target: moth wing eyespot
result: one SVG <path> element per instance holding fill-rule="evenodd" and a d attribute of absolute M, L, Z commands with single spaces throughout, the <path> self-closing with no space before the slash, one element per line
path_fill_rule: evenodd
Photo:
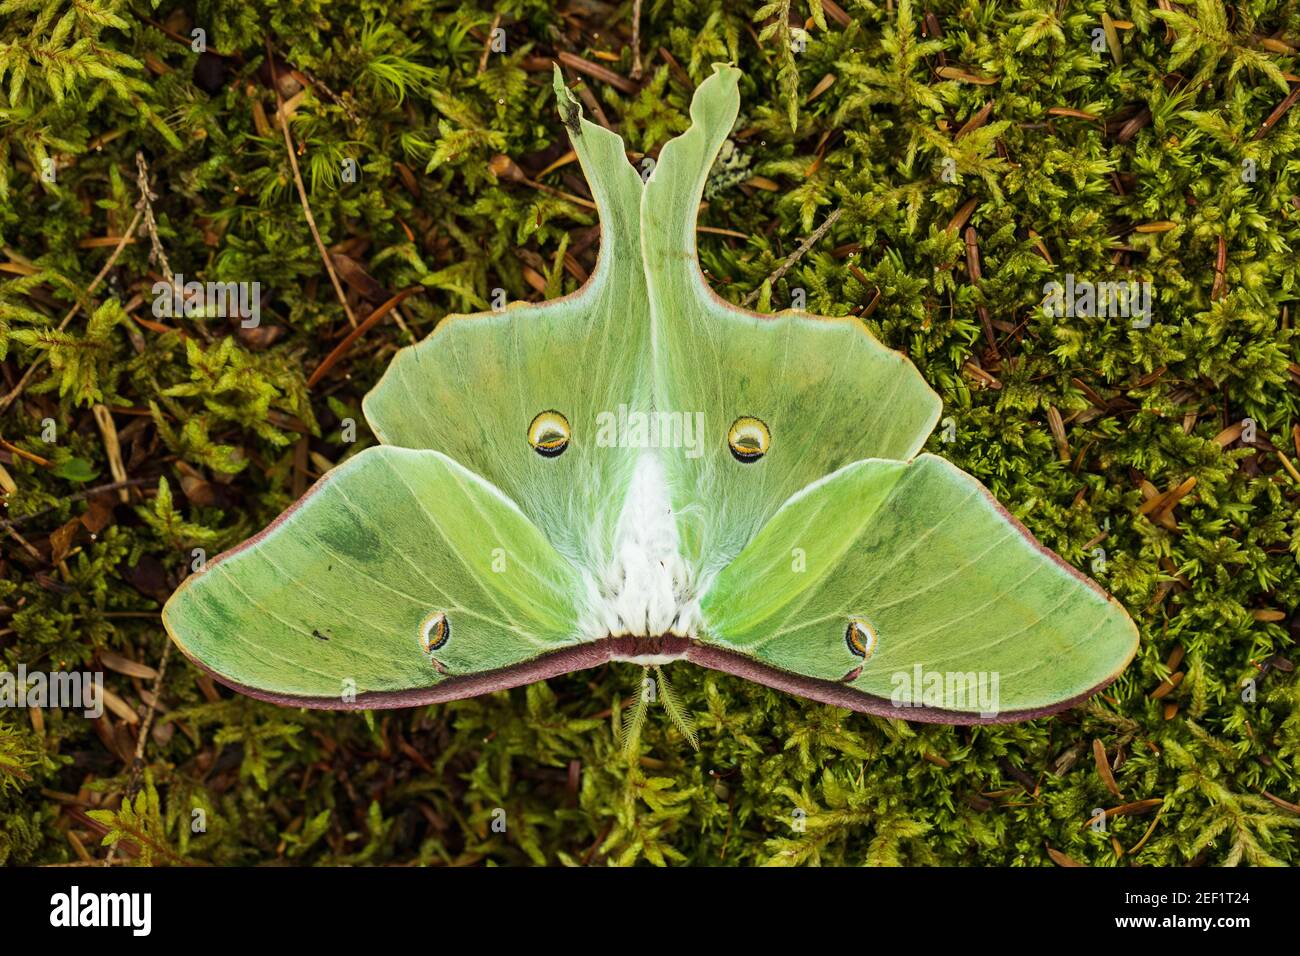
<path fill-rule="evenodd" d="M 771 435 L 768 426 L 760 419 L 750 416 L 743 416 L 736 419 L 728 430 L 727 437 L 728 448 L 734 458 L 738 461 L 746 464 L 756 462 L 768 452 L 771 442 Z"/>
<path fill-rule="evenodd" d="M 420 633 L 420 642 L 425 653 L 432 654 L 446 645 L 451 635 L 451 626 L 445 612 L 436 612 L 425 619 L 421 626 Z"/>
<path fill-rule="evenodd" d="M 530 445 L 543 458 L 555 458 L 566 450 L 571 440 L 572 434 L 570 425 L 566 417 L 558 411 L 551 409 L 540 412 L 530 423 L 527 433 L 527 438 Z"/>
<path fill-rule="evenodd" d="M 845 632 L 845 641 L 849 652 L 865 661 L 874 651 L 878 637 L 873 627 L 868 622 L 855 617 L 848 622 Z"/>

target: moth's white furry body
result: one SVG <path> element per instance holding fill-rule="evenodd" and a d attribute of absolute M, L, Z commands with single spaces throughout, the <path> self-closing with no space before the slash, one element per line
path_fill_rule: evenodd
<path fill-rule="evenodd" d="M 693 573 L 681 555 L 679 537 L 671 506 L 665 471 L 656 451 L 648 448 L 639 454 L 617 523 L 610 557 L 591 589 L 592 595 L 584 630 L 590 639 L 612 636 L 656 637 L 670 634 L 694 638 L 701 617 Z M 661 654 L 622 658 L 649 665 L 666 663 L 679 655 Z"/>

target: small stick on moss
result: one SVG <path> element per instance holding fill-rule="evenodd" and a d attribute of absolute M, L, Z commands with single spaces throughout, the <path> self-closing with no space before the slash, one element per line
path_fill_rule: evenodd
<path fill-rule="evenodd" d="M 102 437 L 112 476 L 118 485 L 117 496 L 121 503 L 128 503 L 129 495 L 124 484 L 127 480 L 127 475 L 123 461 L 116 427 L 109 409 L 104 404 L 97 404 L 92 407 L 92 412 Z"/>
<path fill-rule="evenodd" d="M 1210 296 L 1211 301 L 1216 301 L 1224 296 L 1226 289 L 1226 278 L 1227 250 L 1225 238 L 1222 234 L 1218 236 L 1215 270 L 1215 276 Z"/>
<path fill-rule="evenodd" d="M 880 288 L 873 283 L 868 276 L 852 263 L 847 266 L 849 273 L 865 288 L 875 288 L 873 298 L 864 306 L 858 306 L 858 314 L 861 319 L 868 319 L 874 312 L 878 306 L 882 295 Z"/>
<path fill-rule="evenodd" d="M 133 758 L 130 777 L 123 802 L 131 802 L 139 785 L 139 780 L 144 761 L 145 748 L 161 693 L 172 645 L 171 639 L 165 642 L 151 693 L 147 699 L 147 709 L 138 734 Z M 115 844 L 110 850 L 105 861 L 112 864 L 119 846 Z"/>
<path fill-rule="evenodd" d="M 322 240 L 309 204 L 288 125 L 288 118 L 283 108 L 284 104 L 278 85 L 278 72 L 269 39 L 265 42 L 267 46 L 267 56 L 272 78 L 272 87 L 277 103 L 277 114 L 282 132 L 295 184 L 307 222 L 335 291 L 350 324 L 355 330 L 357 322 L 347 300 L 326 248 Z"/>
<path fill-rule="evenodd" d="M 1095 121 L 1099 118 L 1096 114 L 1072 108 L 1064 107 L 1052 107 L 1047 110 L 1048 115 L 1081 119 L 1091 121 Z"/>
<path fill-rule="evenodd" d="M 826 217 L 821 224 L 766 280 L 767 283 L 775 283 L 813 247 L 830 229 L 842 214 L 842 208 L 837 208 Z M 751 291 L 741 303 L 741 308 L 748 308 L 751 303 L 756 300 L 761 290 L 761 284 L 759 288 Z"/>
<path fill-rule="evenodd" d="M 1057 447 L 1059 461 L 1070 461 L 1071 451 L 1063 419 L 1059 411 L 1052 405 L 1047 405 L 1047 419 L 1050 431 Z"/>
<path fill-rule="evenodd" d="M 556 55 L 559 62 L 577 72 L 609 84 L 626 94 L 635 94 L 639 88 L 637 84 L 613 71 L 567 51 L 561 51 Z"/>
<path fill-rule="evenodd" d="M 1236 442 L 1240 437 L 1244 429 L 1243 423 L 1237 422 L 1224 429 L 1211 440 L 1223 448 Z"/>
<path fill-rule="evenodd" d="M 537 173 L 535 178 L 539 180 L 555 170 L 567 165 L 578 161 L 576 150 L 571 149 Z M 509 157 L 503 157 L 508 161 Z M 520 172 L 522 176 L 522 170 Z"/>
<path fill-rule="evenodd" d="M 584 80 L 578 82 L 573 88 L 583 103 L 591 112 L 599 124 L 607 129 L 614 130 L 611 122 L 591 90 L 589 84 Z"/>
<path fill-rule="evenodd" d="M 322 93 L 344 112 L 347 117 L 352 123 L 357 124 L 360 120 L 354 108 L 344 99 L 333 91 L 330 87 L 309 71 L 301 67 L 296 67 L 295 72 L 300 74 L 308 80 L 318 91 Z M 279 49 L 273 48 L 273 52 L 279 53 Z M 281 57 L 287 61 L 288 57 Z"/>
<path fill-rule="evenodd" d="M 423 286 L 414 286 L 402 290 L 379 306 L 338 345 L 326 357 L 315 370 L 306 383 L 308 389 L 314 387 L 352 346 L 358 339 L 377 324 L 386 314 L 411 295 L 425 291 Z"/>
<path fill-rule="evenodd" d="M 165 279 L 169 286 L 176 289 L 176 279 L 158 234 L 156 221 L 152 206 L 152 200 L 158 198 L 152 191 L 150 183 L 150 172 L 142 151 L 137 151 L 135 156 L 137 167 L 137 187 L 140 194 L 139 204 L 143 214 L 143 224 L 151 242 L 150 261 L 155 262 L 162 271 Z M 208 342 L 212 340 L 202 322 L 194 324 L 199 334 Z"/>
<path fill-rule="evenodd" d="M 582 197 L 577 196 L 528 177 L 518 165 L 509 157 L 503 154 L 498 154 L 489 159 L 489 169 L 495 175 L 513 182 L 517 182 L 564 200 L 591 209 L 597 209 L 595 203 Z M 538 176 L 550 171 L 549 167 Z M 550 168 L 558 168 L 556 163 Z"/>
<path fill-rule="evenodd" d="M 956 233 L 964 227 L 979 202 L 977 198 L 971 198 L 958 209 L 946 227 L 946 231 Z"/>
<path fill-rule="evenodd" d="M 1163 805 L 1140 840 L 1127 852 L 1130 857 L 1138 852 L 1144 846 L 1151 836 L 1159 822 L 1163 814 L 1164 810 Z"/>
<path fill-rule="evenodd" d="M 488 34 L 480 59 L 477 72 L 481 74 L 485 72 L 489 57 L 492 51 L 492 47 L 493 37 L 501 22 L 501 13 L 496 13 L 489 29 Z"/>
<path fill-rule="evenodd" d="M 986 386 L 995 390 L 1001 390 L 1002 384 L 999 380 L 972 361 L 968 360 L 963 365 L 963 370 L 981 382 Z"/>
<path fill-rule="evenodd" d="M 1197 482 L 1196 477 L 1191 477 L 1175 487 L 1163 493 L 1156 492 L 1147 497 L 1143 504 L 1138 508 L 1138 514 L 1149 515 L 1153 521 L 1157 520 L 1162 516 L 1168 517 L 1177 503 L 1194 488 Z"/>
<path fill-rule="evenodd" d="M 640 80 L 642 73 L 642 63 L 640 49 L 640 23 L 642 8 L 642 0 L 634 0 L 632 12 L 632 37 L 633 59 L 630 75 L 633 80 Z"/>
<path fill-rule="evenodd" d="M 1267 791 L 1261 791 L 1262 795 L 1277 806 L 1292 813 L 1300 814 L 1300 805 L 1295 804 L 1275 796 Z"/>
<path fill-rule="evenodd" d="M 982 276 L 979 248 L 977 235 L 973 227 L 967 226 L 964 233 L 968 273 L 972 286 L 978 287 Z M 1001 359 L 987 306 L 977 305 L 977 310 L 992 359 Z"/>
<path fill-rule="evenodd" d="M 977 130 L 985 125 L 991 116 L 995 104 L 991 98 L 979 111 L 970 117 L 954 136 L 954 142 L 959 141 L 965 136 Z"/>
<path fill-rule="evenodd" d="M 152 192 L 148 167 L 142 152 L 138 150 L 135 155 L 137 170 L 137 187 L 140 194 L 140 206 L 143 213 L 144 224 L 151 243 L 150 259 L 158 264 L 169 284 L 174 283 L 174 275 L 158 235 L 156 221 L 152 207 L 152 200 L 158 196 Z"/>
<path fill-rule="evenodd" d="M 392 314 L 395 323 L 406 337 L 411 344 L 415 344 L 418 341 L 416 336 L 412 333 L 401 312 L 398 308 L 394 307 Z M 585 281 L 585 276 L 584 278 L 579 281 Z"/>
<path fill-rule="evenodd" d="M 305 435 L 299 438 L 295 444 L 294 449 L 291 482 L 291 494 L 295 500 L 301 497 L 307 488 L 307 468 L 310 448 L 309 437 Z"/>
<path fill-rule="evenodd" d="M 609 835 L 614 826 L 614 821 L 609 821 L 602 831 L 584 854 L 582 861 L 584 866 L 589 865 Z"/>
<path fill-rule="evenodd" d="M 1122 51 L 1115 23 L 1104 10 L 1101 15 L 1102 24 L 1108 50 L 1117 67 L 1123 65 Z"/>
<path fill-rule="evenodd" d="M 926 11 L 923 18 L 923 31 L 922 35 L 927 38 L 940 39 L 945 35 L 938 17 L 932 11 Z M 942 50 L 940 55 L 942 58 Z"/>
<path fill-rule="evenodd" d="M 8 522 L 5 522 L 3 527 L 5 532 L 9 535 L 20 545 L 24 548 L 31 557 L 38 561 L 43 561 L 41 553 L 15 530 Z"/>
<path fill-rule="evenodd" d="M 122 482 L 115 482 L 102 485 L 69 495 L 60 497 L 60 504 L 92 497 L 97 494 L 143 485 L 153 485 L 157 483 L 157 477 L 132 479 Z M 4 526 L 16 526 L 35 519 L 56 510 L 56 506 L 0 522 Z"/>
<path fill-rule="evenodd" d="M 1116 137 L 1116 141 L 1121 144 L 1126 144 L 1143 128 L 1152 121 L 1152 114 L 1149 108 L 1144 106 L 1140 111 L 1120 128 Z"/>
<path fill-rule="evenodd" d="M 700 226 L 696 230 L 703 233 L 720 235 L 740 239 L 749 239 L 748 235 L 738 231 L 714 227 Z"/>
<path fill-rule="evenodd" d="M 1154 690 L 1149 695 L 1149 699 L 1156 700 L 1162 699 L 1170 693 L 1180 685 L 1185 676 L 1185 672 L 1178 671 L 1165 680 Z"/>
<path fill-rule="evenodd" d="M 804 100 L 804 105 L 808 105 L 818 97 L 827 91 L 837 81 L 837 76 L 833 73 L 828 73 L 823 76 Z M 821 150 L 829 134 L 823 133 L 822 142 L 818 147 L 817 155 L 807 176 L 819 166 L 822 161 L 823 155 Z"/>
<path fill-rule="evenodd" d="M 848 28 L 852 20 L 844 9 L 832 0 L 822 0 L 822 7 L 825 14 L 842 28 Z"/>
<path fill-rule="evenodd" d="M 0 446 L 11 453 L 27 460 L 42 467 L 52 467 L 53 463 L 49 460 L 20 448 L 0 437 Z"/>
<path fill-rule="evenodd" d="M 1274 126 L 1278 123 L 1285 114 L 1300 98 L 1300 85 L 1298 85 L 1268 116 L 1252 139 L 1258 141 Z"/>
<path fill-rule="evenodd" d="M 1107 822 L 1113 817 L 1122 816 L 1142 815 L 1158 808 L 1164 803 L 1163 798 L 1149 798 L 1107 809 L 1104 811 Z M 1080 826 L 1081 830 L 1093 824 L 1095 817 L 1090 817 Z"/>
<path fill-rule="evenodd" d="M 986 77 L 955 66 L 941 66 L 935 72 L 940 78 L 984 86 L 995 85 L 998 81 L 999 77 Z"/>
<path fill-rule="evenodd" d="M 1279 449 L 1274 449 L 1275 453 L 1295 483 L 1300 484 L 1300 472 L 1287 456 Z"/>
<path fill-rule="evenodd" d="M 881 291 L 877 286 L 873 297 L 869 303 L 860 312 L 859 317 L 865 320 L 871 317 L 876 310 L 882 297 Z"/>
<path fill-rule="evenodd" d="M 695 88 L 689 76 L 672 54 L 665 47 L 659 46 L 659 52 L 667 64 L 671 75 L 686 91 L 691 91 Z"/>
<path fill-rule="evenodd" d="M 1098 737 L 1093 739 L 1093 754 L 1098 774 L 1109 791 L 1116 797 L 1122 799 L 1122 795 L 1114 778 L 1104 744 Z"/>
<path fill-rule="evenodd" d="M 1055 849 L 1049 845 L 1044 845 L 1048 856 L 1059 866 L 1069 868 L 1078 867 L 1082 867 L 1083 865 L 1064 853 Z"/>

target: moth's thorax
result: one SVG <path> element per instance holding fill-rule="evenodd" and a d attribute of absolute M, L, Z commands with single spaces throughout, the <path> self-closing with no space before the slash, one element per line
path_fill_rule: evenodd
<path fill-rule="evenodd" d="M 586 630 L 589 638 L 624 637 L 650 638 L 671 635 L 682 639 L 696 636 L 700 615 L 695 589 L 695 575 L 682 557 L 676 522 L 672 510 L 665 472 L 656 449 L 645 449 L 639 454 L 616 527 L 611 557 L 594 582 Z M 656 656 L 663 651 L 645 652 L 629 647 L 636 657 Z"/>
<path fill-rule="evenodd" d="M 611 638 L 611 660 L 632 662 L 646 666 L 660 665 L 684 658 L 690 642 L 689 637 L 668 634 L 656 636 L 627 636 Z"/>

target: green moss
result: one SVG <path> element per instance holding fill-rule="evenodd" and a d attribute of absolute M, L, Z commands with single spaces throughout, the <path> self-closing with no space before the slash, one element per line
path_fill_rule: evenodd
<path fill-rule="evenodd" d="M 122 861 L 321 862 L 1050 864 L 1047 847 L 1090 865 L 1298 862 L 1300 687 L 1290 669 L 1300 591 L 1295 431 L 1300 422 L 1297 255 L 1300 244 L 1300 107 L 1266 125 L 1300 70 L 1300 14 L 1283 0 L 1176 3 L 1171 13 L 1148 3 L 938 0 L 926 10 L 904 0 L 847 4 L 849 24 L 819 3 L 754 5 L 692 0 L 645 6 L 639 94 L 588 78 L 589 92 L 635 151 L 651 153 L 686 124 L 690 89 L 721 58 L 742 64 L 744 116 L 700 221 L 750 238 L 701 233 L 701 261 L 719 292 L 736 302 L 759 286 L 832 209 L 844 210 L 832 231 L 759 299 L 781 309 L 803 288 L 810 312 L 861 315 L 874 334 L 913 357 L 952 417 L 929 446 L 980 478 L 1046 543 L 1124 600 L 1143 632 L 1139 657 L 1104 697 L 1054 719 L 996 728 L 925 727 L 853 715 L 681 664 L 670 676 L 701 737 L 695 753 L 661 712 L 650 712 L 636 758 L 625 757 L 616 727 L 641 671 L 621 664 L 490 697 L 419 710 L 353 716 L 279 709 L 216 690 L 179 656 L 170 660 L 142 768 L 131 767 L 138 728 L 111 709 L 97 724 L 72 711 L 0 711 L 0 864 L 74 860 L 77 842 Z M 0 341 L 5 393 L 31 372 L 23 395 L 2 413 L 0 461 L 13 480 L 0 574 L 0 669 L 83 668 L 114 654 L 157 668 L 168 643 L 154 614 L 200 548 L 215 554 L 270 522 L 322 468 L 370 443 L 359 404 L 397 348 L 429 332 L 446 313 L 484 308 L 498 286 L 514 299 L 571 292 L 594 255 L 591 211 L 564 198 L 583 189 L 572 164 L 556 167 L 533 189 L 496 156 L 508 156 L 532 180 L 569 148 L 549 90 L 549 58 L 564 50 L 630 75 L 628 4 L 579 28 L 545 0 L 500 4 L 508 48 L 481 61 L 495 10 L 448 2 L 44 3 L 0 2 Z M 261 283 L 261 328 L 242 331 L 234 318 L 154 318 L 152 287 L 165 269 L 145 232 L 126 245 L 101 285 L 86 291 L 138 211 L 137 151 L 150 167 L 158 247 L 186 279 Z M 422 286 L 310 390 L 305 379 L 349 329 L 303 215 L 263 63 L 270 42 L 313 215 L 360 318 L 398 289 Z M 1155 307 L 1149 329 L 1102 317 L 1048 318 L 1039 307 L 1047 281 L 1150 280 Z M 131 484 L 126 494 L 82 494 L 113 478 L 92 404 L 111 408 Z M 141 714 L 154 686 L 112 658 L 106 686 Z M 1143 510 L 1143 481 L 1160 492 L 1197 480 L 1169 515 Z M 1085 825 L 1094 809 L 1159 799 L 1159 809 L 1111 818 L 1106 835 Z M 1120 53 L 1093 47 L 1104 11 L 1119 24 Z M 785 13 L 810 24 L 804 51 L 791 51 Z M 1098 772 L 1093 742 L 1106 750 L 1119 797 Z M 1213 441 L 1248 417 L 1255 440 Z M 187 42 L 197 26 L 220 57 L 199 56 Z M 1177 652 L 1178 686 L 1153 700 Z M 977 244 L 982 279 L 970 278 L 967 238 Z"/>

